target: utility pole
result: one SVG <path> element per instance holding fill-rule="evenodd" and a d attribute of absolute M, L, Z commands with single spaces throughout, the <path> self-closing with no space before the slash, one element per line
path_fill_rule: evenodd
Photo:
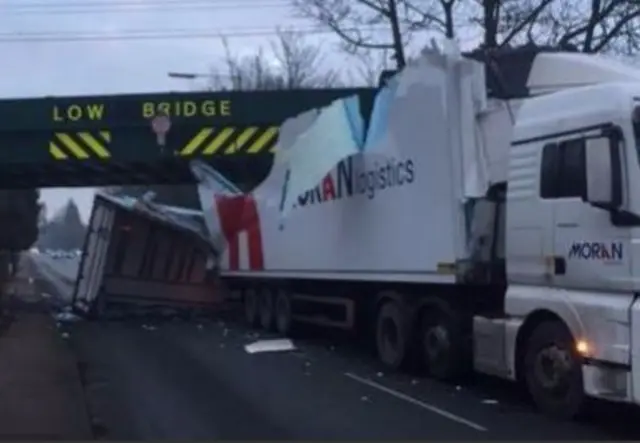
<path fill-rule="evenodd" d="M 396 0 L 388 0 L 389 17 L 391 26 L 394 51 L 394 57 L 396 61 L 397 69 L 400 70 L 404 68 L 406 64 L 402 38 L 400 30 L 399 21 L 397 10 Z"/>

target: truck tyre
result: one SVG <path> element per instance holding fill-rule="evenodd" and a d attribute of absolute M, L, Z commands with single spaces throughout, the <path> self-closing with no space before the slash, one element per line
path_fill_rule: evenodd
<path fill-rule="evenodd" d="M 275 319 L 276 329 L 279 334 L 286 336 L 290 334 L 292 329 L 293 318 L 290 294 L 284 291 L 278 291 L 278 292 L 275 298 Z"/>
<path fill-rule="evenodd" d="M 407 345 L 405 319 L 397 302 L 386 302 L 379 310 L 376 323 L 376 346 L 379 359 L 384 365 L 392 369 L 397 369 L 401 367 L 405 360 Z"/>
<path fill-rule="evenodd" d="M 254 289 L 248 289 L 244 291 L 243 299 L 243 303 L 245 318 L 246 322 L 251 326 L 256 326 L 258 322 L 258 298 Z"/>
<path fill-rule="evenodd" d="M 469 367 L 463 331 L 455 316 L 441 309 L 433 309 L 424 312 L 420 321 L 420 327 L 419 352 L 425 367 L 430 376 L 440 381 L 453 381 L 468 372 Z"/>
<path fill-rule="evenodd" d="M 573 338 L 570 332 L 564 324 L 558 321 L 543 323 L 536 327 L 527 341 L 524 360 L 524 377 L 528 391 L 538 409 L 551 416 L 562 419 L 572 419 L 577 417 L 582 411 L 585 401 L 583 384 L 581 359 L 573 345 Z"/>
<path fill-rule="evenodd" d="M 275 319 L 274 298 L 270 291 L 264 291 L 259 298 L 259 309 L 260 325 L 264 330 L 269 331 L 273 330 Z"/>

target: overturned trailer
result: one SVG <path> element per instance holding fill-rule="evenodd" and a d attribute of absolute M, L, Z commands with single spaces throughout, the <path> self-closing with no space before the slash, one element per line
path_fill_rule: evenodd
<path fill-rule="evenodd" d="M 148 197 L 137 199 L 98 193 L 95 198 L 79 266 L 79 270 L 73 291 L 72 304 L 75 312 L 84 316 L 99 317 L 115 310 L 125 312 L 138 309 L 163 308 L 211 309 L 222 301 L 215 279 L 216 255 L 208 239 L 200 211 L 169 207 L 152 203 Z"/>

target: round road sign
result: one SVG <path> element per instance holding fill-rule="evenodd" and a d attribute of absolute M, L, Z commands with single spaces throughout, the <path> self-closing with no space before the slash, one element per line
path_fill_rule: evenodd
<path fill-rule="evenodd" d="M 153 118 L 151 122 L 152 128 L 157 137 L 158 144 L 163 145 L 165 144 L 165 137 L 166 133 L 170 130 L 171 126 L 171 121 L 168 115 L 158 115 Z"/>

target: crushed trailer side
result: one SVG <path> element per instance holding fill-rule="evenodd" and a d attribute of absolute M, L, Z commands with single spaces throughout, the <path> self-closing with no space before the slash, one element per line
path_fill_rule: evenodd
<path fill-rule="evenodd" d="M 80 268 L 73 296 L 73 307 L 81 314 L 99 318 L 113 309 L 123 312 L 161 308 L 211 309 L 222 302 L 222 296 L 217 293 L 215 282 L 208 277 L 206 266 L 210 252 L 208 244 L 189 230 L 150 217 L 129 207 L 121 206 L 102 196 L 96 196 L 84 246 Z"/>

